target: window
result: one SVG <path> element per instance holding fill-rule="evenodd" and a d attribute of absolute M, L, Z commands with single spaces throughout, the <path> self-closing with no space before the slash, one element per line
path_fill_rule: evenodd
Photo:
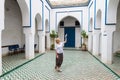
<path fill-rule="evenodd" d="M 79 21 L 75 21 L 75 26 L 80 26 L 80 25 Z"/>
<path fill-rule="evenodd" d="M 61 21 L 60 24 L 60 26 L 64 26 L 64 21 Z"/>

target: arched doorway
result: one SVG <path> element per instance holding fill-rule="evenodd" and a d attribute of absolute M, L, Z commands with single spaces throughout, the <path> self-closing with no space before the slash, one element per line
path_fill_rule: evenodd
<path fill-rule="evenodd" d="M 22 16 L 20 8 L 16 0 L 5 0 L 5 26 L 3 31 L 2 32 L 2 46 L 5 48 L 2 48 L 3 55 L 5 55 L 9 52 L 8 47 L 9 45 L 13 45 L 17 44 L 20 46 L 18 47 L 23 47 L 23 46 L 25 43 L 25 38 L 23 33 L 22 22 Z"/>
<path fill-rule="evenodd" d="M 66 16 L 68 17 L 64 17 L 59 23 L 58 28 L 58 35 L 61 40 L 64 41 L 64 35 L 67 34 L 68 35 L 67 38 L 67 44 L 66 42 L 64 46 L 66 47 L 70 47 L 75 48 L 73 47 L 79 48 L 81 44 L 80 40 L 81 42 L 80 38 L 81 40 L 80 29 L 80 25 L 79 21 L 75 18 L 71 16 Z"/>
<path fill-rule="evenodd" d="M 41 43 L 39 39 L 40 39 L 39 32 L 43 31 L 38 29 L 42 29 L 41 19 L 41 15 L 38 13 L 35 17 L 35 37 L 34 46 L 35 52 L 38 52 L 36 53 L 40 52 L 39 47 L 40 49 L 40 45 L 39 44 Z"/>
<path fill-rule="evenodd" d="M 1 39 L 2 47 L 2 55 L 5 56 L 9 54 L 12 55 L 10 54 L 17 56 L 17 53 L 22 53 L 21 51 L 21 47 L 22 49 L 24 44 L 25 44 L 25 37 L 23 33 L 23 26 L 22 22 L 25 22 L 21 20 L 23 19 L 22 18 L 23 16 L 21 10 L 21 8 L 20 8 L 18 3 L 17 0 L 5 0 L 4 9 L 5 13 L 4 11 L 5 18 L 4 23 L 4 28 L 2 32 L 2 41 Z M 0 74 L 1 74 L 2 71 L 4 72 L 5 72 L 12 69 L 18 65 L 10 65 L 6 63 L 3 63 L 8 61 L 2 60 L 3 66 L 4 68 L 2 69 L 1 66 L 0 65 L 0 69 L 3 71 L 0 70 Z M 18 54 L 21 55 L 17 57 L 17 61 L 18 60 L 24 59 L 24 54 Z M 10 61 L 8 62 L 11 63 L 15 60 L 14 59 Z M 10 50 L 10 45 L 13 48 L 11 49 Z M 7 66 L 9 65 L 9 67 L 5 67 Z M 18 64 L 19 66 L 19 63 Z"/>
<path fill-rule="evenodd" d="M 96 26 L 99 30 L 98 31 L 98 37 L 99 35 L 98 40 L 98 46 L 99 44 L 98 49 L 98 54 L 101 55 L 101 17 L 102 17 L 101 13 L 102 15 L 101 10 L 99 10 L 97 11 L 96 22 Z"/>
<path fill-rule="evenodd" d="M 88 30 L 89 28 L 88 40 L 88 49 L 91 53 L 93 49 L 93 33 L 92 35 L 93 27 L 93 19 L 91 18 L 89 24 L 89 26 Z"/>

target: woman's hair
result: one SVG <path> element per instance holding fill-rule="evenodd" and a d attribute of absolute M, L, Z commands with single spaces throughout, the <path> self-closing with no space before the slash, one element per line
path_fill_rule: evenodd
<path fill-rule="evenodd" d="M 56 42 L 57 44 L 61 41 L 60 40 L 59 38 L 56 38 Z"/>

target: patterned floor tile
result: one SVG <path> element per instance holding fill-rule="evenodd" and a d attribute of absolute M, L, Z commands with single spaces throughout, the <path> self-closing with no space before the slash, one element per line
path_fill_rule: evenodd
<path fill-rule="evenodd" d="M 1 80 L 116 80 L 119 78 L 115 75 L 108 69 L 87 52 L 77 51 L 79 50 L 75 51 L 69 50 L 65 50 L 64 55 L 64 59 L 61 69 L 62 67 L 62 72 L 57 72 L 54 70 L 55 62 L 55 53 L 54 51 L 50 51 L 43 55 L 24 65 L 11 72 L 10 73 L 5 75 L 6 76 L 1 77 Z M 13 62 L 9 62 L 10 64 L 14 64 L 14 59 Z M 7 65 L 3 65 L 4 69 L 6 66 L 9 67 Z M 18 62 L 16 61 L 15 61 L 16 63 Z"/>

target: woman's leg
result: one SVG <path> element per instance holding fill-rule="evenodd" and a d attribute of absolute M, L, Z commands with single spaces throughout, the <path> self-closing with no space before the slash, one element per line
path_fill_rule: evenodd
<path fill-rule="evenodd" d="M 60 54 L 59 57 L 59 63 L 58 67 L 61 67 L 63 60 L 63 54 Z"/>
<path fill-rule="evenodd" d="M 57 69 L 60 65 L 60 59 L 61 57 L 59 53 L 58 55 L 58 59 L 56 56 L 56 64 L 55 69 Z"/>
<path fill-rule="evenodd" d="M 60 54 L 58 59 L 58 63 L 57 67 L 58 65 L 57 71 L 60 72 L 61 72 L 60 68 L 62 64 L 63 60 L 63 54 Z"/>

